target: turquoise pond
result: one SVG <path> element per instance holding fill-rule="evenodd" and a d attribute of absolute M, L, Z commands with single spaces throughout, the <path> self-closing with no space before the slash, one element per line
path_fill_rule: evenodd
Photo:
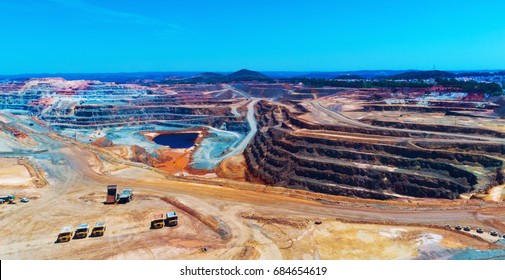
<path fill-rule="evenodd" d="M 163 125 L 135 125 L 123 127 L 109 127 L 98 129 L 82 129 L 60 128 L 62 134 L 77 140 L 83 143 L 88 143 L 104 136 L 113 141 L 115 145 L 129 146 L 133 144 L 140 146 L 146 149 L 151 155 L 155 156 L 155 150 L 160 148 L 161 145 L 166 145 L 172 148 L 188 148 L 195 146 L 195 150 L 190 161 L 191 168 L 212 170 L 225 158 L 229 151 L 234 149 L 245 137 L 244 133 L 216 129 L 210 126 L 206 126 L 209 130 L 205 137 L 204 136 L 197 147 L 194 143 L 199 134 L 195 132 L 183 132 L 189 129 L 201 130 L 202 125 L 175 125 L 165 124 Z M 156 139 L 164 141 L 159 143 L 147 140 L 145 135 L 141 132 L 158 132 L 164 135 L 184 135 L 183 140 L 175 136 L 168 136 L 172 139 Z M 173 131 L 173 133 L 163 133 L 167 131 Z M 183 134 L 192 134 L 187 137 Z"/>
<path fill-rule="evenodd" d="M 502 249 L 492 250 L 486 250 L 466 249 L 462 250 L 454 254 L 450 259 L 457 260 L 490 260 L 488 259 L 497 260 L 505 260 L 505 240 L 502 239 L 494 244 L 504 247 Z"/>

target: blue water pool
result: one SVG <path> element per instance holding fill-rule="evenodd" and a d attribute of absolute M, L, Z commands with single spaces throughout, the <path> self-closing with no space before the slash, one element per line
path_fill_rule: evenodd
<path fill-rule="evenodd" d="M 198 137 L 199 133 L 175 133 L 173 134 L 162 134 L 153 138 L 153 141 L 159 145 L 168 146 L 172 148 L 189 148 L 193 146 L 194 146 L 195 142 Z"/>

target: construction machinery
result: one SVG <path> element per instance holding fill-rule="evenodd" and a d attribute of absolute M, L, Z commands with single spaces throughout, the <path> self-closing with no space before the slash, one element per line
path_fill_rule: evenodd
<path fill-rule="evenodd" d="M 167 226 L 176 226 L 178 223 L 178 217 L 175 211 L 171 211 L 173 212 L 167 212 L 166 215 L 166 222 Z"/>
<path fill-rule="evenodd" d="M 90 236 L 92 237 L 96 237 L 103 236 L 106 229 L 105 222 L 101 221 L 97 222 L 96 221 L 95 225 L 92 229 Z"/>
<path fill-rule="evenodd" d="M 57 243 L 67 242 L 70 241 L 70 240 L 72 236 L 72 227 L 70 226 L 63 226 L 57 238 Z"/>
<path fill-rule="evenodd" d="M 165 221 L 164 220 L 163 214 L 156 214 L 151 222 L 151 227 L 152 229 L 156 229 L 163 228 L 164 226 Z"/>
<path fill-rule="evenodd" d="M 117 202 L 119 198 L 119 194 L 117 192 L 117 185 L 111 185 L 107 186 L 107 191 L 106 204 L 113 204 Z"/>
<path fill-rule="evenodd" d="M 6 203 L 10 203 L 10 204 L 14 203 L 15 197 L 14 195 L 10 194 L 9 195 L 1 196 L 0 197 L 0 204 Z"/>
<path fill-rule="evenodd" d="M 78 227 L 75 232 L 74 237 L 75 239 L 86 238 L 88 234 L 89 230 L 89 224 L 87 223 L 82 223 L 78 225 Z"/>
<path fill-rule="evenodd" d="M 119 197 L 119 202 L 122 203 L 130 202 L 133 198 L 133 196 L 132 189 L 124 189 Z"/>

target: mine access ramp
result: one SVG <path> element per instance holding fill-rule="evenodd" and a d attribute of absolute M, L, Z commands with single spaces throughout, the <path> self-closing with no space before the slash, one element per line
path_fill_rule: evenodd
<path fill-rule="evenodd" d="M 166 224 L 169 226 L 176 226 L 178 223 L 178 217 L 175 211 L 171 211 L 173 212 L 167 212 L 166 215 Z"/>
<path fill-rule="evenodd" d="M 132 189 L 124 189 L 119 197 L 119 202 L 122 203 L 130 202 L 133 198 L 133 196 Z"/>
<path fill-rule="evenodd" d="M 100 222 L 96 222 L 95 225 L 92 230 L 90 236 L 95 237 L 103 236 L 106 229 L 106 223 L 103 221 L 98 221 Z"/>
<path fill-rule="evenodd" d="M 70 226 L 63 226 L 57 238 L 57 242 L 59 243 L 66 242 L 70 241 L 70 240 L 72 236 L 72 227 Z"/>

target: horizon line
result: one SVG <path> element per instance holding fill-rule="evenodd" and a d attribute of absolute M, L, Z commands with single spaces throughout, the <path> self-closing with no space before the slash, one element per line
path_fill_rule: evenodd
<path fill-rule="evenodd" d="M 109 74 L 144 74 L 167 73 L 231 73 L 236 72 L 242 70 L 248 70 L 262 73 L 269 72 L 299 73 L 323 73 L 346 72 L 355 72 L 378 71 L 418 71 L 422 72 L 431 71 L 460 72 L 494 72 L 505 71 L 505 68 L 487 69 L 455 70 L 427 69 L 429 70 L 421 69 L 372 69 L 350 70 L 263 70 L 253 70 L 245 68 L 240 69 L 232 71 L 216 71 L 208 70 L 204 71 L 192 70 L 184 70 L 180 71 L 176 70 L 152 71 L 124 72 L 44 72 L 28 73 L 6 74 L 1 74 L 0 72 L 0 77 L 17 76 L 42 75 L 76 75 Z"/>

